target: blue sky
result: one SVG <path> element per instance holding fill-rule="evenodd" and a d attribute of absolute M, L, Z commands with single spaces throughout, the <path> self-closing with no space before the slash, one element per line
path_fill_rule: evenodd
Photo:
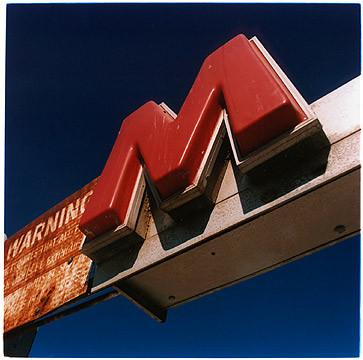
<path fill-rule="evenodd" d="M 310 103 L 360 74 L 360 5 L 276 5 L 272 4 L 174 5 L 94 5 L 8 5 L 7 14 L 5 228 L 7 234 L 11 235 L 43 212 L 97 176 L 102 170 L 123 118 L 150 99 L 164 101 L 177 113 L 205 56 L 238 33 L 243 33 L 249 37 L 256 35 L 284 70 L 306 99 Z M 158 324 L 125 299 L 117 298 L 40 328 L 31 356 L 195 356 L 259 356 L 352 356 L 358 353 L 359 277 L 359 241 L 356 237 L 273 271 L 172 310 L 166 324 Z"/>

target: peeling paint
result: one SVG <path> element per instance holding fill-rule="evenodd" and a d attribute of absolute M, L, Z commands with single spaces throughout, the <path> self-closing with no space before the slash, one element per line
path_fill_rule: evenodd
<path fill-rule="evenodd" d="M 85 206 L 97 182 L 96 179 L 45 213 L 21 230 L 5 241 L 4 298 L 4 331 L 6 332 L 36 319 L 52 311 L 73 299 L 87 292 L 87 279 L 91 265 L 91 260 L 79 252 L 85 235 L 77 228 Z"/>

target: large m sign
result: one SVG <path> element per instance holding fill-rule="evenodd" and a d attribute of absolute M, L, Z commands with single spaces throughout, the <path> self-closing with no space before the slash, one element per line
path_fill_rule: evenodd
<path fill-rule="evenodd" d="M 244 157 L 289 130 L 308 119 L 310 115 L 297 99 L 254 41 L 249 40 L 241 34 L 231 40 L 208 56 L 203 63 L 196 79 L 177 116 L 163 106 L 151 101 L 146 103 L 126 118 L 123 122 L 114 146 L 80 222 L 80 229 L 87 237 L 85 245 L 93 243 L 102 235 L 116 228 L 125 228 L 127 234 L 134 230 L 135 222 L 129 219 L 137 212 L 141 202 L 140 196 L 136 195 L 145 175 L 154 193 L 162 203 L 176 194 L 181 194 L 198 182 L 212 146 L 218 140 L 224 109 L 228 115 L 228 128 L 231 141 L 239 156 Z"/>

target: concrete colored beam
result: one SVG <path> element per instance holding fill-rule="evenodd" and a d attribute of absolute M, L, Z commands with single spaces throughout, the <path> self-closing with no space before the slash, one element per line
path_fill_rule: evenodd
<path fill-rule="evenodd" d="M 145 241 L 126 253 L 121 252 L 97 265 L 92 291 L 96 292 L 112 285 L 162 322 L 167 309 L 237 282 L 257 275 L 324 247 L 359 233 L 360 229 L 360 166 L 359 147 L 360 141 L 359 90 L 360 78 L 356 78 L 338 89 L 320 99 L 311 105 L 326 135 L 318 133 L 281 152 L 277 151 L 275 156 L 245 173 L 236 165 L 233 156 L 225 160 L 215 204 L 212 208 L 204 208 L 182 215 L 176 221 L 145 198 L 143 208 L 150 216 Z"/>

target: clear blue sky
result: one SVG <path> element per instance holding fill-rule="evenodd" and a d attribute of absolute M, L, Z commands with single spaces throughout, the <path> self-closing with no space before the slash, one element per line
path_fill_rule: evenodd
<path fill-rule="evenodd" d="M 43 212 L 99 175 L 104 165 L 123 118 L 150 99 L 164 101 L 177 113 L 205 56 L 238 33 L 258 37 L 295 84 L 308 102 L 312 102 L 360 74 L 360 5 L 272 5 L 263 4 L 181 5 L 8 5 L 7 20 L 5 228 L 9 236 Z M 156 357 L 171 356 L 237 357 L 349 356 L 358 355 L 359 279 L 359 238 L 356 237 L 273 271 L 170 311 L 166 324 L 156 323 L 124 298 L 117 298 L 40 328 L 30 356 L 139 356 Z"/>

